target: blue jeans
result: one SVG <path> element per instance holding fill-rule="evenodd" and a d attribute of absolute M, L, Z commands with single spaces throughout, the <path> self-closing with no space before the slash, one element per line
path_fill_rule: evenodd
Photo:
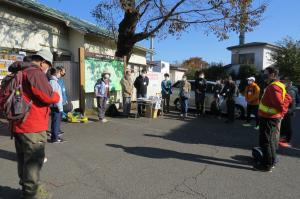
<path fill-rule="evenodd" d="M 60 127 L 61 121 L 61 112 L 59 112 L 58 108 L 51 108 L 51 141 L 57 141 L 59 138 Z"/>
<path fill-rule="evenodd" d="M 181 97 L 180 102 L 181 100 L 181 113 L 183 114 L 187 114 L 188 110 L 188 104 L 189 100 L 190 99 L 186 98 Z"/>
<path fill-rule="evenodd" d="M 123 97 L 123 113 L 125 116 L 129 116 L 130 115 L 131 105 L 131 97 Z"/>

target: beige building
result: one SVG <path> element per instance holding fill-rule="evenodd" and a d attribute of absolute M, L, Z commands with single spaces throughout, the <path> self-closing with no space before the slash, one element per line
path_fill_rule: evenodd
<path fill-rule="evenodd" d="M 23 55 L 31 54 L 43 48 L 50 48 L 54 54 L 54 60 L 56 65 L 62 65 L 66 66 L 69 75 L 66 80 L 66 88 L 70 91 L 69 95 L 75 107 L 78 107 L 78 100 L 79 94 L 77 85 L 79 85 L 78 66 L 79 57 L 78 50 L 80 47 L 84 47 L 85 51 L 91 53 L 106 57 L 113 57 L 116 49 L 116 44 L 108 31 L 90 23 L 71 16 L 67 14 L 54 9 L 50 8 L 31 0 L 1 0 L 0 5 L 0 68 L 1 74 L 5 74 L 4 64 L 4 60 L 14 60 L 21 59 Z M 130 67 L 136 68 L 146 67 L 146 55 L 149 50 L 140 46 L 135 46 L 133 55 L 130 60 Z"/>

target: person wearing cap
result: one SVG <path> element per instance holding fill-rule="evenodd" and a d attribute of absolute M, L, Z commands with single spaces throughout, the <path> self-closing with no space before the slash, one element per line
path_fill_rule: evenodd
<path fill-rule="evenodd" d="M 146 69 L 144 69 L 141 71 L 141 75 L 139 75 L 136 79 L 134 83 L 134 87 L 136 88 L 137 94 L 137 98 L 146 98 L 147 96 L 147 88 L 149 84 L 149 79 L 146 75 L 147 73 Z M 142 109 L 144 109 L 144 107 L 143 106 L 139 104 L 138 107 L 138 116 L 142 116 Z"/>
<path fill-rule="evenodd" d="M 288 111 L 289 104 L 291 103 L 291 99 L 290 95 L 286 92 L 286 86 L 278 80 L 279 72 L 275 67 L 269 67 L 264 70 L 264 74 L 263 78 L 267 85 L 265 89 L 262 97 L 260 101 L 258 114 L 260 118 L 259 125 L 259 144 L 262 150 L 263 156 L 263 160 L 258 164 L 254 164 L 254 169 L 266 172 L 271 172 L 275 166 L 277 159 L 276 151 L 279 139 L 280 127 L 281 120 Z"/>
<path fill-rule="evenodd" d="M 109 85 L 110 74 L 107 70 L 102 73 L 102 77 L 96 83 L 94 87 L 95 95 L 97 99 L 97 103 L 98 115 L 99 121 L 103 123 L 106 123 L 107 121 L 105 118 L 106 106 L 108 98 L 109 100 L 110 94 L 110 83 Z"/>
<path fill-rule="evenodd" d="M 131 71 L 127 70 L 124 77 L 121 81 L 122 90 L 123 102 L 123 112 L 124 116 L 128 117 L 130 116 L 131 104 L 131 99 L 133 92 L 133 82 L 131 76 Z"/>
<path fill-rule="evenodd" d="M 53 56 L 49 49 L 42 49 L 30 58 L 32 62 L 24 62 L 25 67 L 22 68 L 23 88 L 23 95 L 25 102 L 32 104 L 27 117 L 25 121 L 12 122 L 12 129 L 14 136 L 18 167 L 18 175 L 20 179 L 20 184 L 22 187 L 22 198 L 39 198 L 37 192 L 38 193 L 40 172 L 43 165 L 45 154 L 45 146 L 47 139 L 46 131 L 48 128 L 49 113 L 50 113 L 49 107 L 51 104 L 58 103 L 60 99 L 59 95 L 55 90 L 54 92 L 48 81 L 46 74 L 49 68 L 52 66 Z M 12 67 L 10 70 L 14 70 Z"/>
<path fill-rule="evenodd" d="M 258 109 L 260 92 L 260 88 L 255 82 L 255 77 L 250 77 L 246 80 L 248 80 L 248 84 L 245 89 L 244 94 L 245 98 L 247 102 L 247 116 L 246 123 L 242 126 L 251 126 L 250 121 L 251 123 L 251 115 L 252 113 L 255 117 L 256 122 L 255 127 L 256 130 L 258 130 L 259 124 L 258 113 Z"/>

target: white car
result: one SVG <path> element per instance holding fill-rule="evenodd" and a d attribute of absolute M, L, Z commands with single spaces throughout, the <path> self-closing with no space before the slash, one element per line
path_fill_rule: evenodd
<path fill-rule="evenodd" d="M 245 117 L 246 112 L 247 108 L 247 103 L 244 96 L 240 94 L 238 94 L 235 98 L 235 112 L 236 118 L 241 118 Z M 214 99 L 214 95 L 213 91 L 216 84 L 216 82 L 208 81 L 207 82 L 207 88 L 205 100 L 205 111 L 210 111 L 212 103 Z M 171 96 L 170 102 L 172 103 L 173 102 L 174 104 L 176 109 L 180 111 L 181 107 L 179 96 L 180 91 L 179 87 L 181 81 L 177 81 L 172 87 L 173 94 Z M 196 109 L 195 100 L 195 81 L 193 80 L 188 80 L 191 84 L 192 89 L 191 94 L 191 96 L 189 100 L 189 108 L 192 109 Z M 227 112 L 226 99 L 225 101 L 223 97 L 221 97 L 220 102 L 220 108 L 222 113 L 226 114 Z"/>

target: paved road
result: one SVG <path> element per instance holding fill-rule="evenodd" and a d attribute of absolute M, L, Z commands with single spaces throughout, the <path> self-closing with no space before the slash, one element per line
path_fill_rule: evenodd
<path fill-rule="evenodd" d="M 299 186 L 300 182 L 300 123 L 300 117 L 294 119 L 294 124 L 295 135 L 293 144 L 295 148 L 291 149 L 280 150 L 280 163 L 271 174 L 253 171 L 251 165 L 251 148 L 257 145 L 258 132 L 250 128 L 241 127 L 241 121 L 229 125 L 220 120 L 211 118 L 191 119 L 184 121 L 178 120 L 176 115 L 172 114 L 162 119 L 152 120 L 144 119 L 111 119 L 110 123 L 104 124 L 93 122 L 86 124 L 64 124 L 65 137 L 69 142 L 62 144 L 47 144 L 47 151 L 48 161 L 43 168 L 42 179 L 54 199 L 171 199 L 261 199 L 295 199 L 300 198 Z M 13 142 L 9 138 L 2 125 L 0 129 L 0 198 L 7 199 L 17 198 L 19 190 Z"/>

